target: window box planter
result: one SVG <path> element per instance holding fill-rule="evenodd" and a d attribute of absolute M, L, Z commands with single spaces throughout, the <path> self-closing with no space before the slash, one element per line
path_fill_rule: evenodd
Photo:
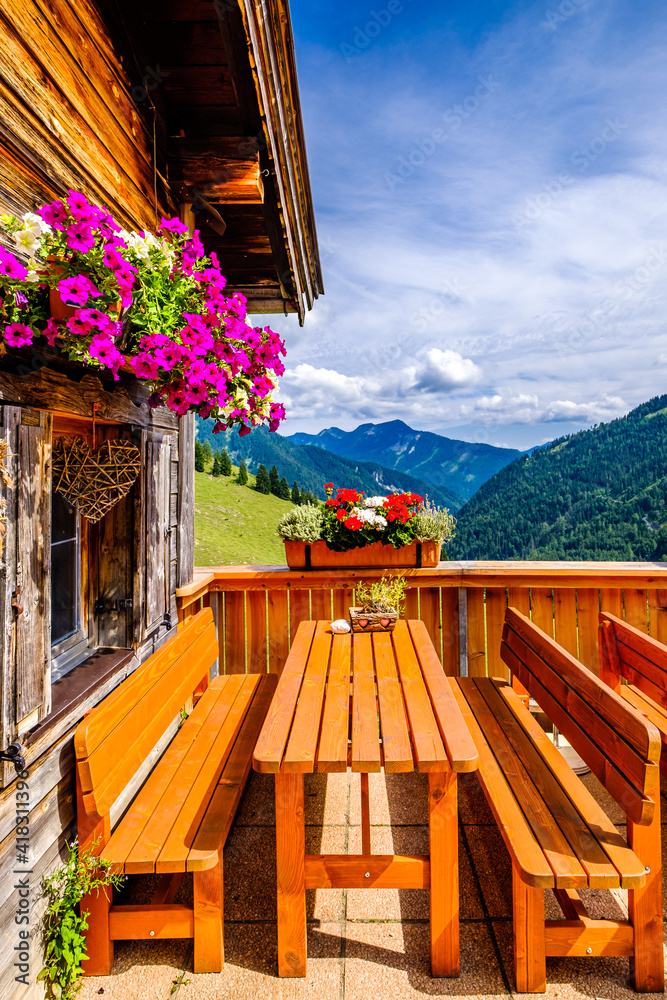
<path fill-rule="evenodd" d="M 400 567 L 411 568 L 434 567 L 439 564 L 441 543 L 433 541 L 419 542 L 415 541 L 398 549 L 378 542 L 343 552 L 337 552 L 330 549 L 325 541 L 318 541 L 310 544 L 297 541 L 285 541 L 286 560 L 290 569 L 328 569 L 389 568 Z"/>

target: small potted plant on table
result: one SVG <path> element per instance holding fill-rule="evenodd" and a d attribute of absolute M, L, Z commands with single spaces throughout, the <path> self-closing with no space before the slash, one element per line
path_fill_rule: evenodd
<path fill-rule="evenodd" d="M 358 605 L 349 609 L 350 620 L 353 632 L 370 632 L 375 631 L 392 632 L 399 617 L 404 611 L 404 600 L 407 584 L 402 577 L 383 577 L 370 584 L 357 584 L 355 594 Z"/>

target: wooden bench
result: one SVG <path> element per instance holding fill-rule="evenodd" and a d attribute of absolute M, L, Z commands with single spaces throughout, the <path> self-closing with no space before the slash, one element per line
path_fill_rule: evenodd
<path fill-rule="evenodd" d="M 194 972 L 220 972 L 224 962 L 223 933 L 223 847 L 249 773 L 253 749 L 275 689 L 276 675 L 219 675 L 209 685 L 209 672 L 220 651 L 211 609 L 204 609 L 187 622 L 171 639 L 86 716 L 75 732 L 79 843 L 112 862 L 114 870 L 128 874 L 155 873 L 162 875 L 150 905 L 112 905 L 111 892 L 89 895 L 81 903 L 90 913 L 85 969 L 87 975 L 109 975 L 113 962 L 113 941 L 120 939 L 194 938 Z M 184 707 L 190 711 L 112 834 L 109 817 L 111 807 L 162 738 L 166 737 Z M 194 872 L 194 906 L 173 903 L 184 872 Z"/>
<path fill-rule="evenodd" d="M 517 610 L 507 609 L 501 652 L 503 660 L 620 806 L 627 816 L 628 843 L 622 836 L 506 681 L 489 678 L 451 679 L 460 705 L 479 751 L 478 776 L 511 857 L 513 874 L 514 957 L 518 992 L 546 991 L 546 956 L 630 956 L 637 991 L 661 992 L 664 984 L 662 915 L 659 786 L 660 736 L 655 727 Z M 594 920 L 589 917 L 577 890 L 583 888 L 629 888 L 629 920 Z M 566 919 L 545 921 L 544 890 L 552 888 Z"/>
<path fill-rule="evenodd" d="M 667 647 L 655 639 L 636 629 L 610 613 L 601 612 L 599 616 L 599 642 L 601 677 L 612 688 L 649 719 L 660 732 L 663 747 L 667 746 Z M 661 759 L 661 769 L 664 777 L 667 773 L 667 754 L 663 753 Z"/>

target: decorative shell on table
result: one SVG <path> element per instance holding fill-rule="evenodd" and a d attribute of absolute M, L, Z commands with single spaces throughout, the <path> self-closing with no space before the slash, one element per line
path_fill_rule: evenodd
<path fill-rule="evenodd" d="M 91 523 L 97 522 L 129 492 L 141 469 L 141 456 L 137 446 L 126 440 L 107 440 L 93 453 L 86 441 L 79 437 L 61 437 L 54 442 L 52 462 L 53 472 L 53 487 Z"/>

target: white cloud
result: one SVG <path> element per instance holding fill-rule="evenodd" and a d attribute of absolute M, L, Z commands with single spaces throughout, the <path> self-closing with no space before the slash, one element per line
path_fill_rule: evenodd
<path fill-rule="evenodd" d="M 577 421 L 587 424 L 608 420 L 627 412 L 628 406 L 622 398 L 607 396 L 599 400 L 580 404 L 569 400 L 556 400 L 541 406 L 538 396 L 531 394 L 523 394 L 505 397 L 499 394 L 477 398 L 474 403 L 461 405 L 461 415 L 487 425 L 520 424 L 538 424 Z"/>
<path fill-rule="evenodd" d="M 417 368 L 415 385 L 417 389 L 433 392 L 447 392 L 457 389 L 465 388 L 478 382 L 482 376 L 482 371 L 471 359 L 463 358 L 457 351 L 433 348 L 426 351 L 424 362 Z"/>

